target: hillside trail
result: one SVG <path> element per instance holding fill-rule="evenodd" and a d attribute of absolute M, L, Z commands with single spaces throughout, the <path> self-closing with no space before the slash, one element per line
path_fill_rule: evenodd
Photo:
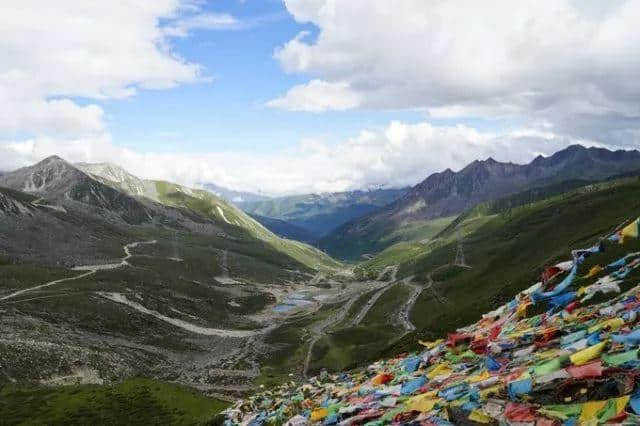
<path fill-rule="evenodd" d="M 398 314 L 398 320 L 405 330 L 405 332 L 394 341 L 396 341 L 407 334 L 416 330 L 416 326 L 410 320 L 411 311 L 417 300 L 424 290 L 429 290 L 437 301 L 442 304 L 450 304 L 449 300 L 444 296 L 441 295 L 434 287 L 435 281 L 433 278 L 433 274 L 440 270 L 455 264 L 446 264 L 438 267 L 429 272 L 426 277 L 427 281 L 424 286 L 412 283 L 413 276 L 408 277 L 403 280 L 403 284 L 411 287 L 411 293 L 403 307 Z M 471 269 L 471 266 L 465 265 L 455 265 L 457 266 Z"/>
<path fill-rule="evenodd" d="M 434 298 L 441 304 L 450 304 L 450 301 L 446 297 L 441 295 L 434 287 L 435 282 L 433 279 L 433 274 L 438 271 L 445 268 L 454 265 L 452 264 L 446 264 L 438 267 L 429 272 L 426 277 L 428 281 L 424 287 L 425 290 L 430 290 Z M 470 266 L 464 266 L 470 269 Z"/>
<path fill-rule="evenodd" d="M 410 320 L 410 314 L 413 307 L 417 299 L 424 289 L 424 287 L 416 284 L 411 283 L 412 277 L 407 277 L 403 282 L 403 284 L 411 288 L 411 293 L 409 297 L 403 307 L 399 312 L 398 318 L 401 324 L 405 330 L 405 334 L 415 330 L 416 328 L 414 324 Z"/>
<path fill-rule="evenodd" d="M 7 295 L 0 297 L 0 302 L 14 298 L 28 292 L 34 291 L 49 287 L 60 283 L 72 281 L 84 278 L 102 270 L 108 270 L 130 265 L 127 261 L 129 259 L 134 255 L 129 250 L 143 244 L 156 244 L 156 239 L 151 241 L 143 241 L 130 243 L 123 246 L 124 256 L 119 263 L 110 264 L 94 265 L 80 266 L 71 269 L 75 271 L 86 271 L 85 273 L 72 277 L 64 278 L 52 281 L 32 287 L 16 291 Z"/>
<path fill-rule="evenodd" d="M 329 329 L 343 321 L 353 305 L 367 290 L 363 290 L 350 297 L 337 314 L 326 319 L 314 325 L 311 330 L 313 336 L 309 344 L 303 368 L 303 375 L 306 379 L 311 360 L 313 349 L 318 340 L 325 336 Z M 364 309 L 361 310 L 355 320 L 348 323 L 345 327 L 351 327 L 359 323 L 380 295 L 392 284 L 396 281 L 399 265 L 394 265 L 385 268 L 379 273 L 377 279 L 370 284 L 377 286 L 383 285 L 372 297 Z M 391 273 L 389 281 L 384 282 L 380 281 L 389 270 Z"/>
<path fill-rule="evenodd" d="M 303 375 L 306 379 L 308 372 L 308 370 L 314 346 L 319 339 L 325 336 L 327 330 L 336 324 L 342 321 L 349 311 L 351 307 L 360 296 L 362 294 L 358 293 L 352 297 L 343 305 L 338 313 L 314 325 L 311 330 L 313 336 L 309 344 L 303 368 Z"/>
<path fill-rule="evenodd" d="M 442 304 L 450 304 L 449 300 L 446 297 L 441 295 L 433 286 L 436 282 L 433 278 L 433 274 L 440 270 L 453 265 L 454 264 L 446 264 L 438 267 L 429 272 L 426 277 L 427 281 L 424 286 L 412 283 L 413 276 L 404 279 L 402 283 L 412 288 L 412 291 L 405 304 L 398 314 L 398 320 L 405 330 L 405 332 L 394 340 L 394 342 L 399 340 L 407 334 L 416 330 L 416 326 L 411 322 L 410 317 L 411 311 L 417 300 L 424 290 L 429 290 L 437 301 Z M 471 266 L 465 265 L 456 265 L 459 266 L 471 269 Z"/>
<path fill-rule="evenodd" d="M 397 274 L 399 269 L 399 265 L 393 265 L 384 268 L 378 275 L 375 282 L 380 283 L 382 279 L 387 272 L 391 271 L 390 278 L 383 287 L 378 290 L 367 302 L 365 305 L 349 324 L 346 326 L 349 327 L 358 326 L 365 317 L 369 311 L 381 296 L 390 286 L 396 282 L 397 278 Z"/>
<path fill-rule="evenodd" d="M 126 305 L 144 314 L 152 316 L 162 321 L 189 332 L 202 335 L 213 336 L 239 338 L 245 338 L 269 332 L 276 326 L 273 325 L 262 329 L 254 330 L 232 330 L 209 328 L 196 325 L 180 319 L 168 317 L 156 311 L 149 309 L 138 303 L 127 298 L 124 294 L 118 293 L 99 292 L 98 294 L 103 297 L 114 302 Z"/>

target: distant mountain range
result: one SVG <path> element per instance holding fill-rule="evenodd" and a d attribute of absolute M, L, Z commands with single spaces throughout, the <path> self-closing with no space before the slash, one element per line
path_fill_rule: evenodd
<path fill-rule="evenodd" d="M 289 223 L 308 232 L 310 238 L 317 240 L 348 221 L 369 213 L 396 200 L 404 194 L 407 189 L 378 189 L 331 193 L 315 194 L 308 194 L 276 198 L 259 201 L 236 203 L 240 208 L 252 215 L 259 221 L 278 235 L 278 231 L 270 227 L 270 222 L 261 218 L 275 219 Z"/>
<path fill-rule="evenodd" d="M 316 236 L 307 230 L 288 222 L 282 220 L 256 215 L 250 214 L 251 217 L 260 223 L 272 232 L 280 237 L 312 244 L 317 240 Z"/>
<path fill-rule="evenodd" d="M 211 192 L 219 197 L 237 205 L 241 203 L 265 201 L 270 199 L 271 197 L 264 195 L 243 191 L 236 191 L 211 183 L 204 183 L 199 185 L 203 188 Z"/>
<path fill-rule="evenodd" d="M 364 255 L 378 252 L 401 240 L 417 240 L 426 226 L 443 227 L 449 223 L 444 218 L 451 220 L 458 214 L 480 202 L 492 200 L 532 188 L 574 179 L 593 181 L 640 168 L 640 151 L 611 151 L 600 148 L 586 148 L 580 145 L 573 145 L 548 157 L 539 156 L 529 163 L 524 165 L 499 162 L 491 158 L 483 161 L 474 161 L 458 172 L 449 169 L 431 175 L 408 191 L 396 201 L 371 213 L 348 222 L 320 240 L 319 247 L 336 257 L 347 259 L 359 259 Z"/>

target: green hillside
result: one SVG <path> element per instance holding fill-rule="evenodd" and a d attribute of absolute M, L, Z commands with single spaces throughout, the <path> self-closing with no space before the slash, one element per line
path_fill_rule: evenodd
<path fill-rule="evenodd" d="M 406 243 L 398 243 L 386 249 L 371 259 L 361 263 L 356 268 L 356 272 L 359 277 L 364 278 L 374 277 L 383 269 L 388 266 L 397 264 L 406 265 L 444 245 L 457 243 L 458 239 L 472 233 L 489 222 L 495 219 L 497 215 L 528 205 L 529 209 L 550 203 L 556 203 L 568 198 L 590 192 L 605 191 L 609 188 L 633 183 L 638 178 L 632 177 L 626 177 L 597 183 L 581 180 L 572 180 L 544 187 L 536 188 L 495 200 L 481 203 L 464 212 L 454 219 L 429 241 Z M 449 250 L 455 252 L 455 247 L 449 245 Z M 409 274 L 405 270 L 404 275 Z"/>
<path fill-rule="evenodd" d="M 455 216 L 427 220 L 415 221 L 398 226 L 369 227 L 365 238 L 354 238 L 349 232 L 351 228 L 348 223 L 332 233 L 330 238 L 320 240 L 317 245 L 337 258 L 358 261 L 364 256 L 378 253 L 394 244 L 404 242 L 417 242 L 428 241 L 442 231 L 454 220 Z M 364 218 L 359 220 L 366 221 Z M 341 230 L 345 231 L 344 235 Z"/>
<path fill-rule="evenodd" d="M 163 181 L 155 181 L 158 199 L 161 203 L 175 207 L 186 208 L 204 217 L 216 220 L 223 228 L 238 227 L 244 230 L 250 235 L 269 244 L 279 251 L 291 257 L 312 270 L 338 268 L 341 264 L 322 252 L 307 244 L 278 237 L 255 220 L 239 209 L 229 204 L 220 198 L 205 190 L 192 189 L 176 184 Z"/>
<path fill-rule="evenodd" d="M 130 379 L 116 385 L 108 386 L 77 385 L 60 388 L 40 387 L 20 387 L 9 385 L 0 389 L 0 424 L 7 425 L 78 425 L 82 424 L 139 425 L 205 425 L 229 404 L 228 403 L 204 396 L 198 392 L 184 387 L 163 382 L 145 379 Z"/>
<path fill-rule="evenodd" d="M 452 266 L 458 246 L 458 233 L 453 226 L 448 228 L 429 243 L 398 243 L 372 259 L 355 267 L 358 276 L 372 278 L 389 265 L 399 264 L 398 278 L 410 277 L 414 285 L 424 286 L 410 313 L 410 320 L 417 330 L 405 334 L 392 315 L 384 322 L 370 320 L 371 316 L 381 312 L 391 313 L 407 300 L 406 291 L 397 285 L 378 299 L 363 322 L 359 326 L 334 331 L 317 345 L 314 358 L 317 368 L 324 366 L 338 370 L 377 358 L 382 353 L 393 354 L 410 348 L 418 338 L 433 339 L 476 320 L 483 314 L 508 300 L 536 280 L 545 266 L 565 260 L 569 250 L 588 246 L 622 222 L 640 214 L 640 202 L 637 198 L 640 188 L 640 181 L 634 177 L 584 186 L 565 193 L 547 196 L 559 192 L 551 187 L 535 196 L 530 193 L 517 194 L 506 199 L 481 205 L 464 214 L 457 223 L 461 229 L 463 254 L 469 267 Z M 612 245 L 598 259 L 603 262 L 616 259 L 624 251 L 640 249 L 640 242 L 634 241 L 622 248 Z M 592 266 L 587 260 L 579 272 L 584 273 Z"/>
<path fill-rule="evenodd" d="M 411 317 L 421 335 L 438 335 L 475 320 L 481 315 L 514 296 L 537 279 L 544 267 L 567 259 L 566 254 L 570 249 L 581 248 L 596 242 L 600 236 L 612 231 L 619 223 L 639 215 L 640 205 L 637 195 L 640 190 L 640 181 L 636 178 L 592 185 L 547 199 L 505 210 L 490 216 L 486 222 L 464 236 L 462 244 L 466 262 L 472 268 L 463 268 L 445 277 L 430 276 L 436 269 L 453 261 L 457 248 L 457 242 L 453 236 L 442 235 L 444 243 L 433 250 L 401 264 L 400 275 L 414 275 L 415 282 L 428 283 L 431 278 L 434 282 L 428 291 L 423 291 L 415 304 Z M 608 250 L 599 260 L 605 262 L 616 258 L 622 249 L 614 245 L 609 245 Z M 588 260 L 579 272 L 584 273 L 592 266 Z M 627 246 L 623 249 L 627 251 L 637 248 Z M 640 245 L 635 240 L 630 245 Z"/>

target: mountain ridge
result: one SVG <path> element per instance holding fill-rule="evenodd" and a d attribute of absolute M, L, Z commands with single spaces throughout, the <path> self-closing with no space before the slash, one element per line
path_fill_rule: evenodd
<path fill-rule="evenodd" d="M 44 199 L 54 201 L 64 207 L 68 205 L 79 210 L 90 208 L 97 216 L 112 217 L 131 225 L 156 225 L 174 227 L 185 227 L 194 232 L 205 232 L 230 237 L 230 227 L 236 227 L 252 238 L 256 238 L 312 268 L 338 264 L 323 253 L 299 242 L 280 238 L 234 206 L 205 190 L 190 188 L 169 182 L 140 179 L 118 166 L 108 163 L 89 164 L 85 163 L 74 165 L 57 156 L 51 156 L 31 166 L 24 167 L 0 176 L 0 186 L 37 195 Z"/>
<path fill-rule="evenodd" d="M 342 224 L 373 211 L 394 201 L 405 192 L 406 188 L 379 188 L 377 189 L 305 194 L 273 198 L 265 201 L 238 204 L 241 209 L 252 215 L 281 220 L 304 229 L 313 235 L 317 240 Z"/>
<path fill-rule="evenodd" d="M 640 161 L 640 152 L 636 150 L 626 151 L 622 150 L 612 151 L 602 148 L 586 148 L 580 145 L 572 145 L 547 157 L 539 156 L 527 164 L 502 163 L 490 157 L 486 160 L 475 160 L 457 172 L 448 169 L 432 174 L 409 190 L 405 195 L 392 203 L 360 218 L 348 222 L 320 240 L 319 246 L 334 256 L 346 259 L 356 259 L 367 252 L 363 247 L 373 247 L 375 252 L 385 248 L 391 244 L 381 244 L 367 237 L 379 233 L 389 233 L 413 223 L 456 215 L 478 203 L 494 199 L 538 186 L 547 185 L 570 179 L 597 180 L 638 168 Z M 363 245 L 363 241 L 370 242 L 369 246 Z"/>

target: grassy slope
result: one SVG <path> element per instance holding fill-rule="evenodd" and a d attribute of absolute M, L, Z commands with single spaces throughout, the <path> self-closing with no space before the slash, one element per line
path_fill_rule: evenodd
<path fill-rule="evenodd" d="M 640 213 L 640 201 L 637 196 L 640 186 L 640 181 L 634 180 L 594 186 L 504 211 L 464 237 L 464 249 L 467 261 L 474 268 L 436 275 L 433 279 L 444 279 L 433 286 L 434 291 L 424 291 L 415 304 L 411 318 L 423 335 L 428 336 L 440 335 L 478 319 L 480 315 L 507 301 L 517 293 L 535 282 L 544 267 L 567 258 L 570 249 L 585 247 L 597 241 L 600 236 L 612 231 L 616 225 Z M 402 275 L 415 274 L 416 280 L 426 282 L 430 272 L 452 261 L 456 250 L 456 242 L 452 241 L 400 266 Z M 601 259 L 614 258 L 620 254 L 614 245 Z"/>
<path fill-rule="evenodd" d="M 34 387 L 17 387 L 10 385 L 0 389 L 0 425 L 78 425 L 82 424 L 139 425 L 192 425 L 205 424 L 228 405 L 224 402 L 206 397 L 199 393 L 181 386 L 145 379 L 130 379 L 116 385 L 108 386 L 81 385 L 58 388 Z"/>
<path fill-rule="evenodd" d="M 1 305 L 0 330 L 4 327 L 38 341 L 56 341 L 56 333 L 69 329 L 58 342 L 95 350 L 95 341 L 80 340 L 77 333 L 87 333 L 100 339 L 123 338 L 135 343 L 149 345 L 161 350 L 191 351 L 198 350 L 192 343 L 194 335 L 125 306 L 97 296 L 96 291 L 119 292 L 149 308 L 168 316 L 206 327 L 238 329 L 255 329 L 256 324 L 244 316 L 259 311 L 275 301 L 272 295 L 253 283 L 277 284 L 300 278 L 290 271 L 299 264 L 268 246 L 259 247 L 254 243 L 152 228 L 136 229 L 126 238 L 126 242 L 158 239 L 157 244 L 139 246 L 131 251 L 136 255 L 128 261 L 133 267 L 102 271 L 87 277 L 26 293 Z M 7 377 L 27 381 L 35 378 L 69 374 L 72 367 L 58 350 L 31 351 L 26 358 L 14 345 L 1 342 L 0 350 L 0 384 L 7 381 Z M 79 273 L 66 270 L 0 262 L 0 295 Z M 222 275 L 223 250 L 227 251 L 227 264 L 231 276 L 248 284 L 229 286 L 219 285 L 214 277 Z M 149 358 L 139 357 L 139 362 L 129 358 L 133 367 L 146 371 L 154 366 L 157 357 L 149 352 Z M 110 379 L 117 380 L 122 372 L 111 372 L 107 366 L 103 368 L 101 359 L 87 361 Z M 128 350 L 115 344 L 104 350 L 105 355 Z M 183 258 L 182 262 L 172 261 L 169 257 Z M 124 255 L 120 246 L 119 258 Z"/>
<path fill-rule="evenodd" d="M 358 265 L 355 270 L 359 278 L 373 278 L 383 269 L 387 266 L 398 264 L 408 264 L 418 257 L 425 257 L 433 250 L 457 241 L 458 235 L 465 236 L 470 234 L 495 219 L 498 214 L 529 204 L 534 204 L 546 199 L 543 203 L 556 202 L 589 191 L 598 191 L 633 182 L 635 178 L 626 178 L 598 183 L 592 183 L 582 180 L 573 180 L 529 190 L 500 199 L 481 203 L 463 213 L 453 220 L 429 241 L 406 243 L 398 243 L 391 246 L 371 259 Z M 450 249 L 455 251 L 455 247 Z"/>
<path fill-rule="evenodd" d="M 339 371 L 372 359 L 403 333 L 403 329 L 397 322 L 397 314 L 409 296 L 409 288 L 403 285 L 393 285 L 386 290 L 368 312 L 357 327 L 337 328 L 318 341 L 314 347 L 310 371 L 319 371 L 322 367 L 334 371 Z M 358 299 L 346 317 L 353 318 L 366 303 L 375 292 L 366 293 Z"/>
<path fill-rule="evenodd" d="M 418 242 L 428 240 L 435 236 L 448 226 L 456 217 L 447 217 L 430 220 L 415 222 L 401 226 L 395 227 L 382 227 L 371 229 L 365 234 L 358 237 L 360 238 L 354 238 L 346 234 L 342 233 L 343 228 L 340 228 L 323 239 L 319 241 L 319 246 L 333 256 L 340 259 L 353 260 L 359 260 L 360 253 L 373 254 L 379 253 L 396 243 L 407 242 Z"/>
<path fill-rule="evenodd" d="M 544 266 L 567 259 L 569 250 L 587 246 L 625 220 L 640 214 L 640 200 L 636 199 L 640 188 L 640 181 L 633 178 L 587 186 L 557 195 L 555 191 L 540 191 L 537 195 L 521 194 L 487 205 L 481 205 L 464 216 L 458 223 L 462 229 L 464 253 L 473 269 L 445 266 L 454 259 L 457 243 L 455 227 L 448 228 L 432 244 L 400 243 L 388 249 L 380 255 L 358 267 L 359 273 L 375 276 L 380 269 L 389 264 L 401 264 L 399 276 L 415 275 L 415 282 L 428 282 L 429 274 L 435 282 L 433 289 L 424 290 L 418 299 L 411 314 L 411 320 L 418 328 L 417 332 L 409 334 L 391 348 L 385 349 L 385 343 L 393 339 L 394 328 L 388 324 L 388 317 L 395 309 L 394 304 L 406 299 L 406 295 L 396 294 L 393 287 L 380 298 L 368 313 L 360 327 L 339 330 L 320 342 L 314 353 L 314 366 L 341 369 L 378 357 L 385 352 L 392 354 L 414 345 L 417 337 L 434 338 L 477 320 L 482 314 L 509 300 L 517 293 L 535 282 Z M 613 244 L 605 254 L 597 257 L 602 263 L 615 259 L 624 251 L 640 249 L 640 242 L 635 241 L 622 249 Z M 584 274 L 593 264 L 586 262 L 580 270 Z"/>
<path fill-rule="evenodd" d="M 234 207 L 207 191 L 203 190 L 191 190 L 176 184 L 160 181 L 155 181 L 159 200 L 165 204 L 176 207 L 187 208 L 200 215 L 215 220 L 226 229 L 235 226 L 245 230 L 248 234 L 265 242 L 272 246 L 277 250 L 291 257 L 311 269 L 327 269 L 336 268 L 341 265 L 324 253 L 306 244 L 278 237 L 255 220 L 240 210 Z"/>

